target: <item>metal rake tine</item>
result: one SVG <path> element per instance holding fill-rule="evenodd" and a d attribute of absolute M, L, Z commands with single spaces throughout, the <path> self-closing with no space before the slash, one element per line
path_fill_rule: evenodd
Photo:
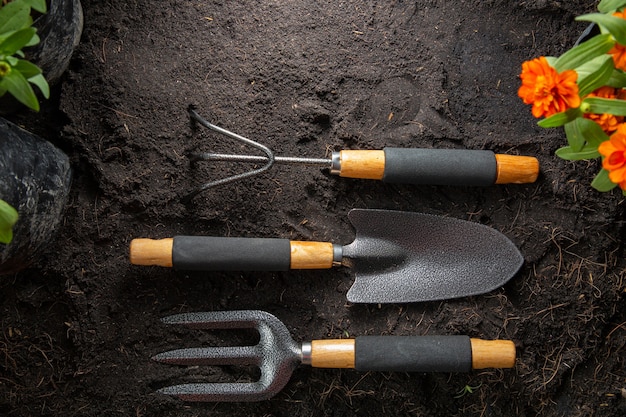
<path fill-rule="evenodd" d="M 183 198 L 183 202 L 188 202 L 196 196 L 210 188 L 222 185 L 260 174 L 270 169 L 273 165 L 275 161 L 275 157 L 273 151 L 268 147 L 260 143 L 242 136 L 210 123 L 202 117 L 190 106 L 188 110 L 190 117 L 201 125 L 211 130 L 229 137 L 245 144 L 256 148 L 265 153 L 267 159 L 262 167 L 255 169 L 249 171 L 206 183 L 193 191 Z M 206 159 L 202 153 L 191 154 L 191 163 Z"/>

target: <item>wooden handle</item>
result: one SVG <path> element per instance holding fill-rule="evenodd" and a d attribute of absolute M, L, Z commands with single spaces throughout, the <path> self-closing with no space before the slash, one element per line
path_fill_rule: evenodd
<path fill-rule="evenodd" d="M 290 241 L 291 254 L 290 265 L 290 269 L 327 269 L 333 266 L 334 253 L 333 244 L 329 242 L 316 242 L 294 241 Z"/>
<path fill-rule="evenodd" d="M 426 372 L 431 371 L 447 372 L 468 371 L 470 355 L 465 344 L 459 344 L 461 336 L 417 337 L 370 336 L 350 339 L 315 340 L 311 342 L 310 365 L 319 368 L 355 368 L 359 370 L 410 371 Z M 498 368 L 511 368 L 515 366 L 516 352 L 514 342 L 505 340 L 484 340 L 471 338 L 470 342 L 471 348 L 471 369 Z M 461 361 L 467 352 L 467 364 L 458 368 L 457 362 Z"/>
<path fill-rule="evenodd" d="M 536 157 L 510 155 L 500 154 L 496 154 L 496 167 L 497 171 L 496 184 L 501 184 L 514 183 L 518 184 L 525 183 L 532 183 L 536 181 L 539 173 L 539 163 Z"/>
<path fill-rule="evenodd" d="M 461 175 L 461 170 L 469 168 L 462 164 L 455 162 L 461 154 L 465 159 L 474 157 L 469 151 L 447 150 L 396 149 L 391 147 L 384 150 L 343 150 L 339 152 L 340 177 L 381 180 L 384 178 L 386 182 L 411 183 L 419 184 L 424 183 L 447 184 L 448 177 L 453 178 Z M 536 157 L 499 154 L 496 154 L 496 177 L 495 184 L 521 183 L 532 183 L 536 181 L 539 173 L 539 163 Z M 442 165 L 433 165 L 437 162 L 422 159 L 438 156 L 451 157 L 440 162 Z M 388 170 L 385 169 L 387 157 L 405 155 L 397 161 L 390 160 Z M 407 160 L 407 153 L 420 153 Z M 387 151 L 392 156 L 386 156 Z M 438 178 L 432 180 L 433 175 Z M 455 158 L 451 156 L 456 152 Z M 399 167 L 393 166 L 399 163 Z M 429 174 L 423 178 L 424 174 Z M 394 180 L 396 176 L 400 178 Z"/>
<path fill-rule="evenodd" d="M 334 245 L 329 242 L 317 242 L 289 241 L 284 239 L 222 238 L 198 236 L 200 237 L 178 236 L 175 244 L 174 238 L 169 238 L 158 240 L 142 238 L 132 240 L 130 246 L 130 263 L 137 265 L 148 266 L 152 265 L 168 267 L 172 267 L 175 259 L 177 268 L 187 270 L 264 270 L 311 269 L 327 269 L 333 267 L 334 255 Z"/>
<path fill-rule="evenodd" d="M 503 340 L 485 340 L 471 338 L 472 360 L 472 369 L 497 368 L 511 368 L 515 366 L 516 354 L 516 349 L 513 341 Z"/>
<path fill-rule="evenodd" d="M 315 340 L 311 342 L 311 366 L 319 368 L 349 368 L 351 369 L 355 367 L 355 339 L 330 339 L 328 340 Z"/>
<path fill-rule="evenodd" d="M 382 180 L 385 168 L 385 154 L 383 150 L 342 150 L 340 153 L 340 170 L 339 174 L 341 177 L 367 179 L 371 179 Z"/>
<path fill-rule="evenodd" d="M 131 264 L 147 266 L 152 265 L 171 267 L 173 266 L 172 259 L 173 239 L 169 238 L 158 240 L 142 238 L 137 239 L 133 239 L 130 244 L 130 260 Z"/>

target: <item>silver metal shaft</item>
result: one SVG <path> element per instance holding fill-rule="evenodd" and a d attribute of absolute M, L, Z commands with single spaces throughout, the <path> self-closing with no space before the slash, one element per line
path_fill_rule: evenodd
<path fill-rule="evenodd" d="M 206 153 L 194 154 L 194 157 L 200 160 L 220 161 L 231 162 L 256 163 L 266 163 L 270 160 L 267 156 L 263 156 L 234 154 Z M 283 157 L 277 156 L 273 158 L 275 163 L 292 164 L 319 166 L 330 168 L 332 164 L 332 159 L 314 158 L 290 157 Z"/>
<path fill-rule="evenodd" d="M 300 360 L 301 364 L 306 365 L 311 365 L 312 361 L 312 342 L 308 341 L 310 342 L 303 342 L 301 343 L 300 354 Z"/>

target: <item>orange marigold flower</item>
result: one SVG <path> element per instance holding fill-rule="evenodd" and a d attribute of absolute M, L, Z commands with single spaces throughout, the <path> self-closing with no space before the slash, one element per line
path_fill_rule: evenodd
<path fill-rule="evenodd" d="M 598 114 L 589 113 L 584 115 L 584 117 L 594 121 L 599 124 L 602 129 L 607 133 L 613 132 L 617 129 L 618 125 L 624 121 L 624 116 L 616 116 L 608 113 Z M 622 91 L 608 86 L 603 86 L 588 95 L 587 97 L 595 97 L 611 99 L 615 99 L 623 96 Z"/>
<path fill-rule="evenodd" d="M 598 149 L 599 153 L 603 156 L 602 164 L 603 168 L 609 171 L 609 179 L 614 183 L 618 184 L 622 190 L 626 190 L 626 124 L 620 124 L 617 129 L 616 132 L 611 135 L 610 139 L 601 143 Z"/>
<path fill-rule="evenodd" d="M 527 104 L 532 104 L 532 115 L 538 118 L 550 116 L 557 113 L 562 112 L 570 108 L 576 108 L 580 106 L 581 100 L 578 94 L 578 86 L 576 83 L 578 74 L 572 70 L 566 70 L 559 74 L 548 62 L 544 56 L 522 63 L 522 72 L 520 76 L 522 84 L 518 91 L 518 96 Z"/>
<path fill-rule="evenodd" d="M 614 62 L 614 66 L 618 69 L 622 70 L 626 70 L 626 47 L 622 45 L 616 43 L 608 53 L 611 54 Z M 624 19 L 626 19 L 626 10 L 620 12 L 616 12 L 612 15 Z"/>
<path fill-rule="evenodd" d="M 612 57 L 614 62 L 615 69 L 626 70 L 626 47 L 619 44 L 615 44 L 608 52 Z"/>

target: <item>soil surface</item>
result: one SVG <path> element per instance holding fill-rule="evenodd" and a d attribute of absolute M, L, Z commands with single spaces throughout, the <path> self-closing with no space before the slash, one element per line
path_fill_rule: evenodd
<path fill-rule="evenodd" d="M 555 158 L 554 151 L 565 144 L 563 131 L 541 129 L 517 95 L 521 62 L 542 55 L 557 55 L 570 48 L 586 25 L 572 19 L 595 8 L 594 1 L 291 1 L 287 2 L 151 0 L 84 0 L 85 24 L 82 40 L 62 81 L 39 115 L 15 114 L 11 119 L 48 139 L 71 156 L 75 177 L 61 229 L 36 263 L 19 273 L 0 280 L 0 414 L 10 416 L 467 416 L 622 416 L 626 414 L 626 327 L 624 239 L 624 199 L 618 191 L 601 194 L 588 185 L 599 168 L 598 161 L 572 163 Z M 136 237 L 162 238 L 182 234 L 283 238 L 350 243 L 355 234 L 346 214 L 353 208 L 391 209 L 435 214 L 481 223 L 501 231 L 521 249 L 525 265 L 505 286 L 487 294 L 453 300 L 395 305 L 356 305 L 345 300 L 354 275 L 345 267 L 327 271 L 196 273 L 129 265 L 129 242 Z M 277 315 L 297 341 L 375 335 L 462 334 L 480 338 L 513 340 L 518 348 L 515 369 L 474 371 L 467 374 L 362 373 L 352 370 L 298 368 L 285 388 L 271 400 L 255 403 L 186 403 L 154 391 L 182 381 L 248 381 L 256 372 L 247 368 L 179 367 L 151 362 L 152 355 L 170 349 L 241 341 L 241 337 L 167 327 L 159 319 L 175 312 L 258 309 Z M 190 151 L 250 152 L 249 148 L 189 122 L 188 105 L 214 123 L 271 147 L 277 155 L 323 158 L 332 150 L 396 147 L 491 149 L 498 153 L 532 155 L 540 159 L 541 173 L 537 183 L 476 188 L 396 185 L 340 178 L 314 166 L 276 166 L 266 173 L 209 190 L 184 203 L 183 197 L 203 183 L 250 169 L 250 165 L 204 162 L 192 165 L 187 155 Z"/>

